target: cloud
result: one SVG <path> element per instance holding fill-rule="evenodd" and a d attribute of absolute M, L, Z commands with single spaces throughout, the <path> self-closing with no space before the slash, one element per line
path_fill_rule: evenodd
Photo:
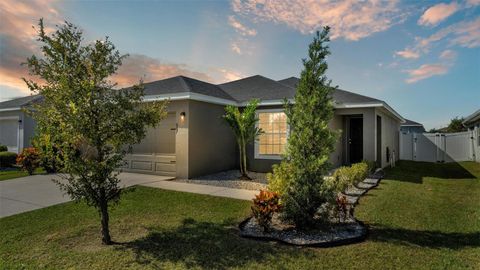
<path fill-rule="evenodd" d="M 123 61 L 122 65 L 118 70 L 117 74 L 112 77 L 112 81 L 117 82 L 119 87 L 125 87 L 133 84 L 138 83 L 139 79 L 143 79 L 146 82 L 158 80 L 181 75 L 205 81 L 212 81 L 213 79 L 208 75 L 204 73 L 195 71 L 189 66 L 182 64 L 163 63 L 160 60 L 139 54 L 132 54 Z"/>
<path fill-rule="evenodd" d="M 447 74 L 449 70 L 453 65 L 455 60 L 456 60 L 457 56 L 456 52 L 451 50 L 444 50 L 439 56 L 439 60 L 442 62 L 431 64 L 425 64 L 415 69 L 405 70 L 404 72 L 408 73 L 409 77 L 405 81 L 410 84 L 410 83 L 414 83 L 421 80 L 429 78 L 433 76 L 437 76 Z"/>
<path fill-rule="evenodd" d="M 462 21 L 451 25 L 440 30 L 426 38 L 417 38 L 417 49 L 424 51 L 428 51 L 433 44 L 442 40 L 448 39 L 449 45 L 457 45 L 463 47 L 472 48 L 480 46 L 480 17 L 470 21 Z"/>
<path fill-rule="evenodd" d="M 254 29 L 248 28 L 242 24 L 233 16 L 229 16 L 228 21 L 229 21 L 229 25 L 231 26 L 239 33 L 243 36 L 255 36 L 257 35 L 257 31 Z"/>
<path fill-rule="evenodd" d="M 221 83 L 238 79 L 244 76 L 239 72 L 222 68 L 206 68 L 206 72 L 198 71 L 187 65 L 183 64 L 167 63 L 151 57 L 139 54 L 132 54 L 123 61 L 122 65 L 118 70 L 117 74 L 112 76 L 111 80 L 117 83 L 119 88 L 130 86 L 139 82 L 140 78 L 147 82 L 158 80 L 181 75 L 212 83 Z"/>
<path fill-rule="evenodd" d="M 395 55 L 401 56 L 401 57 L 409 59 L 416 59 L 420 57 L 420 55 L 419 53 L 409 49 L 404 49 L 406 50 L 400 51 L 395 52 Z"/>
<path fill-rule="evenodd" d="M 228 82 L 240 79 L 245 77 L 242 73 L 230 70 L 224 69 L 217 69 L 212 73 L 216 74 L 215 73 L 219 75 L 217 81 L 216 79 L 216 83 L 221 83 Z"/>
<path fill-rule="evenodd" d="M 440 55 L 440 59 L 447 60 L 455 60 L 457 57 L 457 53 L 455 51 L 451 50 L 444 50 Z"/>
<path fill-rule="evenodd" d="M 2 19 L 0 25 L 0 46 L 1 50 L 0 59 L 0 96 L 11 95 L 13 88 L 16 92 L 13 96 L 23 96 L 31 93 L 20 77 L 30 77 L 28 73 L 27 67 L 20 65 L 30 56 L 39 52 L 35 41 L 37 34 L 33 26 L 38 24 L 38 21 L 42 16 L 45 20 L 47 32 L 51 30 L 50 24 L 58 23 L 62 21 L 58 15 L 58 11 L 53 1 L 46 0 L 18 1 L 9 0 L 5 1 L 0 1 L 0 7 Z M 6 88 L 10 88 L 8 95 Z"/>
<path fill-rule="evenodd" d="M 237 43 L 238 42 L 232 42 L 231 45 L 231 50 L 240 55 L 242 55 L 242 51 Z"/>
<path fill-rule="evenodd" d="M 425 64 L 418 67 L 420 68 L 408 70 L 406 71 L 409 75 L 410 77 L 406 79 L 407 84 L 408 83 L 414 83 L 420 80 L 421 80 L 437 75 L 442 75 L 447 73 L 448 72 L 448 68 L 446 65 L 442 64 Z"/>
<path fill-rule="evenodd" d="M 460 6 L 455 2 L 453 2 L 449 4 L 443 3 L 437 4 L 427 9 L 423 14 L 418 21 L 419 26 L 420 25 L 427 26 L 432 26 L 436 25 L 450 16 L 456 12 L 460 9 Z"/>
<path fill-rule="evenodd" d="M 254 21 L 269 21 L 280 24 L 284 24 L 291 28 L 299 31 L 304 34 L 311 33 L 327 25 L 332 28 L 331 39 L 342 38 L 349 40 L 359 40 L 375 33 L 384 31 L 396 24 L 402 22 L 405 18 L 406 13 L 398 8 L 398 1 L 383 1 L 371 0 L 359 1 L 355 0 L 339 1 L 295 0 L 273 1 L 275 0 L 232 0 L 232 7 L 233 11 L 246 17 L 251 16 Z"/>
<path fill-rule="evenodd" d="M 413 59 L 417 59 L 423 54 L 428 53 L 433 46 L 439 43 L 446 42 L 445 46 L 449 47 L 458 46 L 468 48 L 473 48 L 480 47 L 480 17 L 472 20 L 464 20 L 450 25 L 439 30 L 427 37 L 415 37 L 415 44 L 409 46 L 402 51 L 395 52 L 395 54 L 405 58 Z"/>
<path fill-rule="evenodd" d="M 467 7 L 471 7 L 473 6 L 480 5 L 480 0 L 467 0 L 466 5 L 467 3 Z"/>

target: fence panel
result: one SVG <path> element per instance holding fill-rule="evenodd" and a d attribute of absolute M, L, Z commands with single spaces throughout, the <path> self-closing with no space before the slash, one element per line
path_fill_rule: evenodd
<path fill-rule="evenodd" d="M 407 160 L 411 160 L 431 162 L 453 162 L 475 160 L 474 151 L 475 144 L 474 135 L 471 131 L 447 134 L 421 133 L 400 133 L 400 159 Z"/>

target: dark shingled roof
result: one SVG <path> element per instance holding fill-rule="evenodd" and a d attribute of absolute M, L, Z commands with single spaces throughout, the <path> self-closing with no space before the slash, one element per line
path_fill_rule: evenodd
<path fill-rule="evenodd" d="M 226 99 L 230 100 L 235 101 L 230 95 L 224 92 L 221 88 L 216 85 L 205 82 L 191 78 L 183 76 L 174 77 L 147 83 L 144 84 L 145 88 L 144 92 L 146 96 L 151 95 L 164 95 L 176 93 L 182 93 L 189 92 L 201 94 L 214 97 Z"/>
<path fill-rule="evenodd" d="M 28 105 L 35 102 L 39 101 L 42 97 L 38 95 L 31 95 L 29 96 L 28 96 L 17 98 L 11 100 L 3 101 L 5 102 L 0 102 L 0 109 L 15 108 L 20 108 Z"/>
<path fill-rule="evenodd" d="M 407 119 L 405 119 L 406 122 L 401 124 L 401 126 L 422 126 L 423 128 L 423 125 L 417 122 Z"/>
<path fill-rule="evenodd" d="M 358 94 L 347 91 L 340 89 L 336 89 L 333 93 L 333 98 L 335 102 L 340 104 L 343 103 L 349 103 L 347 104 L 356 103 L 381 103 L 382 101 L 377 99 Z M 299 81 L 299 78 L 295 77 L 291 77 L 281 80 L 278 81 L 278 82 L 291 87 L 296 88 Z"/>
<path fill-rule="evenodd" d="M 234 98 L 239 102 L 244 102 L 249 100 L 255 98 L 262 100 L 280 100 L 286 98 L 293 98 L 295 94 L 296 89 L 286 85 L 282 84 L 276 81 L 259 75 L 253 76 L 230 82 L 219 85 L 224 91 Z"/>

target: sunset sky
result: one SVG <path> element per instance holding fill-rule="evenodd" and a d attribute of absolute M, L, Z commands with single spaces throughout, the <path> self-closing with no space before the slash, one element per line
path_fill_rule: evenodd
<path fill-rule="evenodd" d="M 360 1 L 356 0 L 337 2 L 301 0 L 269 1 L 265 0 L 227 1 L 56 1 L 40 0 L 23 1 L 5 0 L 0 2 L 0 101 L 31 94 L 20 78 L 26 75 L 25 67 L 20 65 L 29 55 L 38 54 L 39 45 L 35 40 L 35 32 L 32 28 L 42 16 L 50 27 L 67 19 L 84 30 L 85 42 L 109 37 L 121 52 L 130 54 L 115 79 L 123 87 L 143 78 L 147 82 L 177 75 L 183 75 L 211 82 L 218 83 L 258 74 L 277 80 L 292 76 L 300 76 L 301 64 L 314 31 L 325 25 L 332 27 L 328 75 L 336 85 L 343 89 L 385 100 L 404 117 L 423 123 L 428 129 L 445 125 L 454 116 L 466 116 L 480 108 L 480 0 L 454 1 Z"/>

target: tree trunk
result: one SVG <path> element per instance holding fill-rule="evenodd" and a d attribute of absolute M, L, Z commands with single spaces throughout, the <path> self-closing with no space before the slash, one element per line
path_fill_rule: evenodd
<path fill-rule="evenodd" d="M 245 180 L 251 180 L 247 173 L 246 154 L 246 142 L 244 138 L 242 138 L 240 147 L 241 157 L 240 164 L 241 162 L 241 175 L 240 179 Z"/>
<path fill-rule="evenodd" d="M 104 197 L 100 203 L 101 222 L 102 228 L 102 243 L 106 245 L 108 245 L 112 244 L 112 243 L 109 231 L 109 221 L 108 204 Z"/>

